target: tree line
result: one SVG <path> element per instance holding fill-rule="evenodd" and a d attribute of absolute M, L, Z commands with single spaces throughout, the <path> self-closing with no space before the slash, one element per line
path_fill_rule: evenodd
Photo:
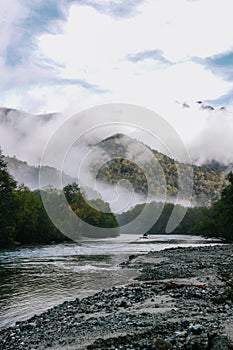
<path fill-rule="evenodd" d="M 174 229 L 173 234 L 184 234 L 201 235 L 207 237 L 213 237 L 222 238 L 227 241 L 232 242 L 233 240 L 233 173 L 230 173 L 227 177 L 228 185 L 221 191 L 221 198 L 209 207 L 203 206 L 189 207 L 183 219 L 178 226 Z M 165 234 L 168 221 L 175 206 L 178 211 L 182 211 L 184 208 L 179 204 L 152 202 L 150 205 L 149 216 L 159 212 L 161 207 L 163 207 L 161 214 L 152 227 L 146 232 L 149 234 Z M 125 225 L 135 219 L 142 211 L 145 205 L 146 204 L 138 204 L 133 209 L 121 214 L 117 216 L 117 218 L 121 225 Z M 145 215 L 139 224 L 142 228 L 146 224 L 147 218 Z"/>
<path fill-rule="evenodd" d="M 25 244 L 61 242 L 67 241 L 69 239 L 59 231 L 53 224 L 48 216 L 43 204 L 40 191 L 31 191 L 23 185 L 18 185 L 17 183 L 9 173 L 6 162 L 0 149 L 0 248 L 10 246 L 16 243 Z M 64 187 L 64 192 L 71 209 L 84 221 L 94 226 L 108 228 L 119 227 L 115 217 L 110 211 L 109 205 L 101 200 L 92 201 L 92 205 L 88 205 L 78 185 L 76 184 L 71 184 Z M 55 189 L 51 189 L 45 192 L 47 196 L 58 196 L 58 202 L 61 192 Z M 117 234 L 117 230 L 113 231 L 111 229 L 111 234 Z M 101 207 L 105 210 L 102 212 L 97 209 Z M 82 233 L 81 231 L 77 237 L 81 237 Z M 64 219 L 69 221 L 69 218 Z"/>

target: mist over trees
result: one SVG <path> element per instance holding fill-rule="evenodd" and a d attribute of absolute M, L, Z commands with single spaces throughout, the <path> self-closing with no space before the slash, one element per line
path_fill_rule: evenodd
<path fill-rule="evenodd" d="M 221 191 L 221 198 L 210 207 L 205 207 L 197 206 L 188 208 L 186 214 L 180 223 L 172 233 L 175 234 L 188 234 L 201 235 L 207 237 L 211 237 L 222 238 L 229 242 L 233 242 L 233 173 L 230 173 L 227 177 L 229 184 Z M 167 203 L 165 204 L 157 202 L 152 202 L 149 204 L 151 207 L 151 211 L 155 213 L 159 211 L 159 207 L 164 206 L 161 214 L 155 224 L 146 232 L 150 234 L 165 234 L 168 221 L 175 206 L 177 210 L 182 210 L 182 206 L 178 204 Z M 138 204 L 132 209 L 117 216 L 117 218 L 120 224 L 124 225 L 136 218 L 143 209 L 145 204 Z M 140 222 L 140 225 L 146 225 L 146 222 Z"/>
<path fill-rule="evenodd" d="M 8 172 L 7 165 L 0 150 L 0 248 L 10 246 L 17 242 L 21 244 L 32 244 L 37 243 L 41 244 L 55 242 L 63 242 L 69 239 L 59 231 L 53 224 L 48 216 L 43 204 L 40 191 L 31 191 L 24 185 L 17 186 L 16 182 Z M 108 204 L 99 199 L 97 204 L 94 200 L 91 207 L 89 206 L 82 195 L 78 184 L 72 184 L 65 187 L 64 191 L 71 208 L 81 219 L 94 226 L 108 228 L 119 227 L 115 217 L 110 211 Z M 53 189 L 46 192 L 47 196 L 57 196 L 59 202 L 60 190 Z M 117 230 L 111 231 L 111 235 L 117 234 Z M 106 211 L 101 212 L 97 209 L 101 207 Z M 80 231 L 79 237 L 82 236 Z M 69 218 L 64 219 L 69 221 Z"/>
<path fill-rule="evenodd" d="M 35 192 L 31 192 L 28 188 L 22 185 L 18 187 L 16 182 L 8 172 L 7 165 L 1 152 L 0 153 L 0 247 L 4 247 L 12 245 L 16 242 L 23 244 L 41 243 L 60 242 L 64 241 L 66 238 L 51 222 L 43 206 L 39 191 Z"/>
<path fill-rule="evenodd" d="M 192 202 L 200 206 L 205 206 L 210 205 L 220 198 L 220 194 L 224 185 L 222 174 L 226 171 L 226 167 L 222 166 L 218 163 L 211 162 L 202 166 L 192 165 L 181 163 L 168 156 L 149 147 L 144 144 L 122 134 L 116 134 L 99 143 L 99 147 L 105 151 L 112 159 L 108 161 L 98 170 L 97 179 L 111 185 L 115 185 L 118 181 L 123 179 L 129 181 L 133 187 L 135 191 L 141 194 L 147 194 L 149 185 L 151 194 L 156 198 L 161 198 L 165 192 L 169 198 L 174 199 L 180 190 L 185 194 L 191 186 L 193 187 L 192 198 Z M 144 147 L 154 156 L 152 160 L 145 156 Z M 138 166 L 138 159 L 143 161 L 143 168 Z M 119 157 L 115 157 L 116 153 L 122 155 Z M 179 176 L 183 177 L 183 181 L 180 181 Z"/>
<path fill-rule="evenodd" d="M 224 175 L 228 170 L 227 166 L 213 160 L 206 163 L 201 166 L 183 164 L 176 161 L 168 156 L 150 148 L 142 143 L 134 139 L 123 134 L 114 134 L 114 135 L 96 144 L 94 160 L 90 165 L 90 175 L 97 174 L 97 180 L 108 185 L 114 185 L 122 180 L 127 180 L 133 187 L 135 192 L 143 195 L 147 194 L 149 184 L 150 192 L 156 201 L 163 197 L 165 191 L 170 199 L 174 199 L 180 190 L 184 193 L 193 185 L 192 202 L 202 206 L 210 205 L 220 198 L 220 194 L 225 184 Z M 59 178 L 57 169 L 50 166 L 36 166 L 30 165 L 14 157 L 7 156 L 6 159 L 10 173 L 15 178 L 18 183 L 23 183 L 32 190 L 39 189 L 39 171 L 43 168 L 47 181 L 44 185 L 48 185 L 52 183 L 54 187 L 60 188 L 59 180 L 55 183 L 55 178 Z M 67 161 L 63 174 L 63 182 L 65 185 L 70 184 L 77 180 L 71 169 L 73 165 Z M 75 154 L 78 154 L 79 161 L 83 154 L 89 151 L 91 146 L 78 145 L 80 146 L 75 148 Z M 144 150 L 147 149 L 154 159 L 146 158 Z M 99 168 L 102 159 L 104 164 Z M 143 159 L 143 168 L 136 164 L 142 164 Z M 115 157 L 116 153 L 122 156 Z"/>
<path fill-rule="evenodd" d="M 18 185 L 8 171 L 6 162 L 0 149 L 0 248 L 12 245 L 16 242 L 23 244 L 62 242 L 68 240 L 53 224 L 49 218 L 43 204 L 40 191 L 31 191 L 23 185 Z M 208 237 L 221 237 L 228 241 L 233 241 L 233 174 L 231 173 L 227 176 L 228 185 L 221 191 L 221 198 L 214 203 L 211 207 L 194 207 L 188 208 L 185 216 L 181 222 L 172 233 L 177 234 L 196 234 Z M 111 212 L 109 204 L 99 199 L 88 202 L 80 188 L 75 182 L 64 187 L 64 193 L 72 211 L 82 220 L 93 226 L 107 228 L 118 228 L 118 223 L 123 226 L 136 218 L 143 209 L 144 204 L 138 204 L 132 209 L 115 217 Z M 156 222 L 148 231 L 149 234 L 161 234 L 166 233 L 166 226 L 171 213 L 174 208 L 174 204 L 170 203 L 166 203 L 161 214 Z M 47 196 L 56 196 L 59 202 L 60 191 L 54 188 L 45 192 Z M 152 202 L 150 205 L 153 213 L 158 212 L 162 203 Z M 110 230 L 108 237 L 120 234 L 117 230 L 114 231 Z M 182 205 L 176 205 L 176 209 L 182 210 Z M 80 227 L 80 232 L 78 237 L 82 237 L 82 227 Z M 140 225 L 147 224 L 140 221 Z"/>
<path fill-rule="evenodd" d="M 149 211 L 152 213 L 158 213 L 161 207 L 164 207 L 157 221 L 155 218 L 155 222 L 153 225 L 147 232 L 149 234 L 166 234 L 166 228 L 168 221 L 175 206 L 176 206 L 176 210 L 183 212 L 184 208 L 180 205 L 171 203 L 152 202 L 149 204 L 150 208 Z M 208 210 L 208 208 L 204 207 L 191 207 L 187 209 L 186 214 L 178 226 L 174 230 L 171 234 L 192 234 L 193 228 L 199 221 L 203 215 L 203 211 Z M 138 204 L 131 210 L 121 214 L 116 217 L 121 225 L 125 225 L 136 218 L 140 214 L 143 209 L 145 204 Z M 140 224 L 141 227 L 146 226 L 146 222 L 142 222 L 147 218 L 142 217 Z M 198 234 L 202 235 L 202 232 L 198 232 Z"/>

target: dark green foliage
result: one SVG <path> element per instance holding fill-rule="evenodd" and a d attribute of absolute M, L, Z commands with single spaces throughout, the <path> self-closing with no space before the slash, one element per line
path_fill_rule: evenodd
<path fill-rule="evenodd" d="M 73 210 L 77 209 L 78 206 L 80 206 L 80 202 L 82 202 L 82 205 L 84 200 L 79 187 L 75 182 L 64 187 L 64 193 L 69 204 Z"/>
<path fill-rule="evenodd" d="M 194 234 L 209 237 L 215 237 L 224 239 L 231 242 L 233 241 L 233 175 L 231 172 L 227 178 L 229 185 L 225 187 L 222 192 L 221 199 L 210 207 L 194 207 L 188 208 L 186 213 L 180 224 L 175 229 L 172 233 L 177 234 Z M 162 212 L 157 221 L 156 220 L 156 212 L 158 212 L 159 206 L 163 204 L 152 202 L 150 205 L 155 217 L 155 224 L 147 232 L 151 234 L 156 233 L 161 234 L 166 233 L 166 227 L 169 219 L 174 208 L 174 204 L 169 203 L 165 204 Z M 121 224 L 126 224 L 137 217 L 145 206 L 141 204 L 136 206 L 131 210 L 118 216 L 118 219 Z M 183 209 L 180 205 L 176 205 L 176 209 L 181 210 Z M 147 224 L 144 221 L 142 225 Z"/>
<path fill-rule="evenodd" d="M 173 233 L 186 234 L 192 234 L 203 235 L 201 231 L 199 232 L 198 233 L 193 231 L 194 226 L 202 220 L 203 214 L 209 209 L 206 207 L 191 207 L 190 209 L 189 207 L 184 217 L 181 222 L 174 231 Z"/>
<path fill-rule="evenodd" d="M 171 203 L 166 203 L 161 214 L 156 221 L 157 214 L 160 210 L 164 203 L 152 202 L 148 205 L 150 206 L 150 211 L 153 216 L 154 212 L 155 223 L 146 233 L 153 234 L 166 234 L 166 228 L 167 224 L 175 205 Z M 194 207 L 192 208 L 188 208 L 186 213 L 180 224 L 178 225 L 172 233 L 175 234 L 192 234 L 193 228 L 199 221 L 203 214 L 203 211 L 208 210 L 207 208 L 203 207 Z M 121 214 L 117 216 L 117 218 L 121 225 L 124 225 L 136 218 L 142 211 L 145 204 L 140 204 L 135 206 L 132 210 Z M 146 219 L 143 215 L 143 218 L 140 222 L 140 225 L 145 226 L 147 222 L 141 222 L 144 219 L 146 221 Z M 184 208 L 180 205 L 176 205 L 177 210 L 183 210 Z"/>
<path fill-rule="evenodd" d="M 44 208 L 40 195 L 39 191 L 35 192 L 31 192 L 27 187 L 21 186 L 16 190 L 16 195 L 18 206 L 16 217 L 15 240 L 23 244 L 42 243 L 61 242 L 67 239 L 66 237 L 60 233 L 60 231 L 53 225 L 48 216 Z"/>
<path fill-rule="evenodd" d="M 194 233 L 201 233 L 208 237 L 221 237 L 228 241 L 233 241 L 233 175 L 231 172 L 227 177 L 228 182 L 229 180 L 229 185 L 224 188 L 221 195 L 221 199 L 216 202 L 212 207 L 204 211 L 200 221 L 196 225 L 193 230 Z"/>
<path fill-rule="evenodd" d="M 16 226 L 15 214 L 17 209 L 16 204 L 15 197 L 15 193 L 16 183 L 11 176 L 8 171 L 7 166 L 2 155 L 1 150 L 0 151 L 0 247 L 2 247 L 10 244 L 14 241 L 15 237 L 15 224 Z"/>
<path fill-rule="evenodd" d="M 104 202 L 100 199 L 94 200 L 88 202 L 85 196 L 81 191 L 79 187 L 76 183 L 74 183 L 64 187 L 64 192 L 67 200 L 75 214 L 82 220 L 89 224 L 93 226 L 105 228 L 117 228 L 118 224 L 116 218 L 111 212 L 108 203 Z M 111 231 L 107 234 L 115 237 L 118 233 L 118 230 Z M 82 235 L 82 225 L 80 225 L 80 232 Z M 91 233 L 90 237 L 94 238 L 93 237 L 93 233 Z M 85 236 L 88 236 L 88 235 L 85 231 Z"/>
<path fill-rule="evenodd" d="M 68 240 L 53 224 L 48 216 L 43 204 L 40 191 L 31 191 L 26 187 L 22 185 L 17 188 L 17 184 L 8 172 L 7 166 L 1 153 L 0 154 L 0 249 L 9 246 L 17 242 L 23 244 L 27 244 L 61 242 Z M 71 208 L 68 212 L 72 213 L 72 210 L 85 221 L 94 226 L 109 228 L 119 227 L 115 217 L 110 211 L 108 204 L 100 200 L 92 201 L 90 207 L 84 198 L 77 184 L 65 186 L 64 191 Z M 48 203 L 57 204 L 61 206 L 61 212 L 67 213 L 64 209 L 65 204 L 60 198 L 62 192 L 55 189 L 51 189 L 44 192 L 43 200 L 52 199 Z M 61 227 L 67 227 L 69 224 L 72 231 L 72 222 L 69 217 L 64 215 L 64 217 L 58 218 Z M 118 233 L 115 229 L 114 236 Z M 78 232 L 77 238 L 81 236 Z"/>

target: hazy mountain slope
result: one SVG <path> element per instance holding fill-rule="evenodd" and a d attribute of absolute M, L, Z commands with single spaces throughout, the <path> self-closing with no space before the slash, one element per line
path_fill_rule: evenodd
<path fill-rule="evenodd" d="M 149 185 L 154 196 L 159 199 L 163 193 L 167 192 L 168 197 L 174 198 L 178 191 L 179 187 L 177 170 L 175 161 L 169 157 L 150 148 L 127 136 L 120 134 L 116 134 L 98 143 L 98 147 L 100 148 L 99 157 L 101 157 L 101 152 L 105 152 L 109 159 L 114 158 L 102 166 L 98 171 L 98 179 L 108 184 L 116 184 L 119 180 L 126 179 L 130 181 L 136 192 L 141 193 L 146 193 Z M 51 135 L 62 120 L 61 116 L 57 113 L 34 115 L 8 108 L 0 108 L 0 146 L 5 154 L 17 157 L 8 157 L 9 168 L 11 173 L 19 183 L 23 183 L 32 189 L 38 188 L 38 178 L 39 170 L 38 166 L 42 150 Z M 224 183 L 224 177 L 227 167 L 214 161 L 204 166 L 193 166 L 194 176 L 194 188 L 192 201 L 202 205 L 207 205 L 218 199 Z M 48 182 L 57 171 L 53 168 L 47 167 L 48 177 Z M 155 156 L 152 161 L 145 156 L 144 146 Z M 182 174 L 187 174 L 190 170 L 188 166 L 182 163 L 181 168 Z M 189 184 L 187 175 L 181 189 L 185 191 Z M 65 176 L 65 184 L 74 181 L 73 177 Z M 138 159 L 144 162 L 144 170 L 140 169 Z M 18 159 L 22 159 L 28 162 L 19 161 Z M 30 166 L 27 164 L 33 164 L 36 166 Z M 55 183 L 54 186 L 59 185 Z"/>
<path fill-rule="evenodd" d="M 144 162 L 144 166 L 148 177 L 146 178 L 145 173 L 137 164 L 137 158 L 142 157 L 145 145 L 142 145 L 140 154 L 140 142 L 134 140 L 122 134 L 117 134 L 99 143 L 100 145 L 108 154 L 114 158 L 101 167 L 98 173 L 98 178 L 103 181 L 110 184 L 115 184 L 120 180 L 125 179 L 131 182 L 134 188 L 138 192 L 147 193 L 149 183 L 151 190 L 155 197 L 160 197 L 165 190 L 170 198 L 175 197 L 179 189 L 178 175 L 177 170 L 176 163 L 173 159 L 154 150 L 149 149 L 154 155 L 152 162 Z M 208 205 L 219 198 L 220 193 L 225 182 L 223 174 L 226 169 L 225 166 L 212 167 L 210 163 L 210 166 L 199 166 L 193 165 L 193 193 L 192 200 L 200 205 Z M 190 166 L 179 163 L 181 170 L 184 175 L 185 180 L 183 184 L 182 191 L 188 185 L 189 179 L 188 175 L 190 171 Z M 134 148 L 137 155 L 134 160 L 132 156 Z M 116 150 L 122 157 L 114 157 Z"/>
<path fill-rule="evenodd" d="M 11 157 L 4 157 L 8 165 L 8 168 L 11 174 L 19 184 L 23 184 L 28 187 L 32 190 L 39 188 L 39 166 L 36 167 L 28 165 L 27 162 L 18 160 L 17 158 Z M 47 180 L 47 186 L 52 186 L 60 189 L 59 178 L 59 172 L 54 168 L 47 166 L 43 168 L 46 172 Z M 63 173 L 63 182 L 64 186 L 75 181 L 73 178 Z M 57 179 L 57 181 L 54 182 L 54 179 Z"/>
<path fill-rule="evenodd" d="M 4 154 L 10 156 L 16 156 L 16 158 L 24 160 L 31 164 L 37 165 L 39 164 L 42 151 L 45 145 L 56 128 L 62 120 L 62 115 L 55 113 L 50 114 L 34 115 L 17 110 L 8 108 L 0 108 L 0 146 Z"/>

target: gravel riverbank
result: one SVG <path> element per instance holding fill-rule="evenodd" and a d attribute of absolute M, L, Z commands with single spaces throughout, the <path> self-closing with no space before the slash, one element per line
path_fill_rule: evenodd
<path fill-rule="evenodd" d="M 133 268 L 140 270 L 140 275 L 134 282 L 124 286 L 101 291 L 92 296 L 64 303 L 53 308 L 40 315 L 36 315 L 27 321 L 19 322 L 13 327 L 0 330 L 0 349 L 5 350 L 39 350 L 50 349 L 54 350 L 99 349 L 148 349 L 163 350 L 167 349 L 206 350 L 233 350 L 233 245 L 218 245 L 214 246 L 169 249 L 164 251 L 152 252 L 146 255 L 130 256 L 128 261 L 122 264 L 123 269 Z"/>

